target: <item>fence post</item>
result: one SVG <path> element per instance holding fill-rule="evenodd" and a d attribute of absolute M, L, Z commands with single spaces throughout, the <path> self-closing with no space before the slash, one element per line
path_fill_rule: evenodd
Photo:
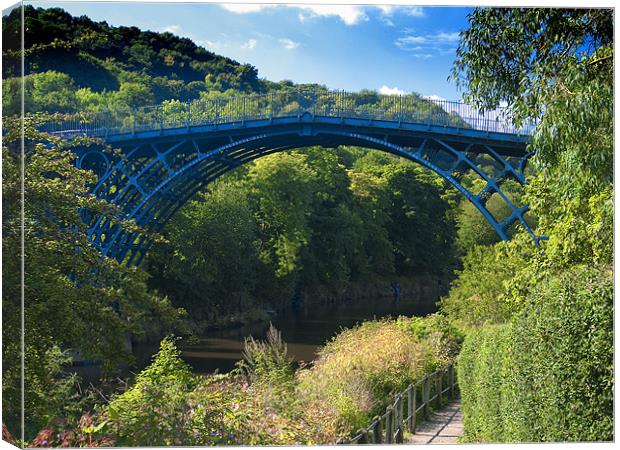
<path fill-rule="evenodd" d="M 408 398 L 408 408 L 409 426 L 409 430 L 411 433 L 415 433 L 416 419 L 416 385 L 409 385 Z"/>
<path fill-rule="evenodd" d="M 454 366 L 452 363 L 449 367 L 450 379 L 450 398 L 453 399 L 455 398 L 455 379 Z"/>
<path fill-rule="evenodd" d="M 381 421 L 381 417 L 377 416 L 374 417 L 373 421 L 374 425 L 372 429 L 373 436 L 372 437 L 372 443 L 375 444 L 381 444 L 383 440 L 382 437 Z"/>
<path fill-rule="evenodd" d="M 187 100 L 186 104 L 187 109 L 186 126 L 188 131 L 191 125 L 191 102 Z"/>
<path fill-rule="evenodd" d="M 430 393 L 430 379 L 428 375 L 424 377 L 423 388 L 423 405 L 424 403 L 423 412 L 424 416 L 427 420 L 430 416 L 430 407 L 429 403 Z"/>
<path fill-rule="evenodd" d="M 438 373 L 437 382 L 437 403 L 439 409 L 442 405 L 442 398 L 443 378 L 443 371 Z"/>
<path fill-rule="evenodd" d="M 385 443 L 389 444 L 393 442 L 393 409 L 391 405 L 386 408 L 386 424 L 385 429 L 386 432 Z"/>
<path fill-rule="evenodd" d="M 318 95 L 317 88 L 315 87 L 313 95 L 313 114 L 312 112 L 313 117 L 316 116 L 317 109 Z"/>
<path fill-rule="evenodd" d="M 274 105 L 274 94 L 272 91 L 271 95 L 270 104 L 270 118 L 273 119 L 274 115 L 274 109 L 273 111 Z"/>
<path fill-rule="evenodd" d="M 368 442 L 367 435 L 367 431 L 363 429 L 359 429 L 357 432 L 358 436 L 360 433 L 362 437 L 361 438 L 357 443 L 360 444 L 367 444 Z"/>
<path fill-rule="evenodd" d="M 403 426 L 403 408 L 402 395 L 400 394 L 396 397 L 395 406 L 396 411 L 395 418 L 395 443 L 403 443 L 403 434 L 404 433 Z"/>

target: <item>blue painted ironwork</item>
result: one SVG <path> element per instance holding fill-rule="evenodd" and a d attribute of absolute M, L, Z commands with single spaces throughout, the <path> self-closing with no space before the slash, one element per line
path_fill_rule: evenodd
<path fill-rule="evenodd" d="M 516 129 L 504 109 L 483 113 L 464 103 L 425 99 L 418 96 L 387 96 L 324 91 L 294 91 L 184 103 L 172 101 L 158 106 L 122 111 L 107 111 L 83 115 L 78 119 L 46 124 L 46 131 L 69 137 L 83 135 L 99 137 L 121 151 L 115 156 L 91 147 L 79 153 L 78 166 L 96 171 L 100 178 L 92 192 L 119 207 L 120 213 L 116 223 L 105 217 L 87 217 L 92 241 L 104 255 L 137 265 L 150 245 L 147 237 L 121 227 L 118 222 L 132 220 L 148 230 L 159 231 L 182 205 L 207 184 L 234 168 L 260 157 L 289 149 L 317 145 L 327 148 L 350 145 L 381 150 L 413 161 L 435 172 L 457 189 L 476 206 L 502 239 L 509 240 L 509 229 L 517 222 L 524 227 L 537 245 L 539 240 L 524 218 L 528 205 L 516 205 L 500 188 L 509 179 L 523 185 L 525 165 L 531 154 L 525 151 L 534 123 Z M 497 218 L 485 207 L 492 195 L 498 195 L 511 211 L 509 217 Z M 477 193 L 459 181 L 465 172 L 472 172 L 484 187 Z"/>

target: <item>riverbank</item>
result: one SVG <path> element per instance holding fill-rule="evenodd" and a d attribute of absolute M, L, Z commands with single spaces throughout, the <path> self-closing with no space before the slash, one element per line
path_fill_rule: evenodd
<path fill-rule="evenodd" d="M 359 285 L 345 293 L 338 299 L 326 296 L 308 299 L 295 307 L 291 306 L 272 313 L 267 321 L 259 321 L 228 328 L 213 329 L 182 340 L 179 344 L 183 360 L 191 366 L 193 371 L 199 373 L 227 372 L 233 369 L 237 360 L 241 359 L 245 339 L 250 336 L 259 339 L 265 339 L 270 322 L 282 332 L 283 339 L 287 342 L 289 354 L 296 363 L 309 362 L 316 358 L 319 347 L 334 337 L 344 328 L 349 328 L 365 321 L 384 318 L 396 318 L 401 315 L 406 316 L 424 316 L 436 311 L 436 303 L 441 285 L 437 282 L 430 284 L 425 279 L 401 281 L 401 301 L 395 303 L 388 284 L 384 286 L 377 283 L 369 283 L 365 286 Z M 152 355 L 157 351 L 158 342 L 137 343 L 134 347 L 134 353 L 137 359 L 137 368 L 141 369 L 150 363 Z M 382 295 L 369 295 L 383 291 Z"/>
<path fill-rule="evenodd" d="M 341 436 L 350 435 L 384 409 L 394 394 L 432 371 L 452 363 L 460 347 L 460 337 L 445 319 L 437 314 L 421 318 L 406 318 L 367 321 L 341 332 L 324 344 L 313 363 L 296 368 L 280 333 L 272 328 L 264 341 L 252 340 L 245 345 L 245 357 L 238 371 L 226 374 L 196 375 L 182 359 L 174 340 L 165 339 L 152 363 L 138 374 L 135 381 L 121 393 L 112 396 L 110 400 L 96 409 L 97 413 L 88 417 L 93 430 L 88 437 L 93 443 L 104 442 L 108 445 L 123 446 L 180 445 L 305 445 L 334 443 Z M 71 439 L 80 439 L 81 428 L 68 429 L 66 421 L 64 427 L 44 430 L 50 441 L 71 431 Z"/>
<path fill-rule="evenodd" d="M 229 330 L 252 326 L 266 326 L 280 316 L 286 316 L 292 311 L 312 307 L 321 307 L 327 305 L 349 304 L 372 299 L 378 299 L 389 300 L 393 298 L 392 283 L 399 283 L 401 290 L 401 301 L 416 300 L 427 312 L 434 312 L 436 308 L 435 303 L 442 296 L 447 294 L 452 276 L 442 276 L 421 275 L 412 277 L 396 277 L 392 279 L 373 279 L 365 281 L 351 282 L 338 291 L 330 290 L 321 287 L 301 292 L 285 301 L 280 301 L 278 305 L 269 304 L 258 306 L 250 303 L 239 311 L 209 319 L 196 319 L 192 314 L 187 320 L 192 333 L 197 336 L 203 336 L 212 332 Z M 164 336 L 151 336 L 146 339 L 133 341 L 136 343 L 157 342 Z"/>

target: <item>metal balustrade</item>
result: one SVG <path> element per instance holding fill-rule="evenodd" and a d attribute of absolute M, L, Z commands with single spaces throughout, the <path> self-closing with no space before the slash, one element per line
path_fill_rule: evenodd
<path fill-rule="evenodd" d="M 70 117 L 51 121 L 45 125 L 44 131 L 61 134 L 65 136 L 82 135 L 105 137 L 110 135 L 179 128 L 190 128 L 205 125 L 214 125 L 284 117 L 297 117 L 307 113 L 314 116 L 344 118 L 360 118 L 375 121 L 401 122 L 471 129 L 490 132 L 531 135 L 536 124 L 531 123 L 518 127 L 513 125 L 507 108 L 500 108 L 490 111 L 483 111 L 462 102 L 420 97 L 416 95 L 383 95 L 372 92 L 316 91 L 295 90 L 263 94 L 201 99 L 185 102 L 171 100 L 156 106 L 95 112 L 83 112 Z"/>
<path fill-rule="evenodd" d="M 418 415 L 426 419 L 430 416 L 431 405 L 440 408 L 444 403 L 444 399 L 453 399 L 456 394 L 456 385 L 454 365 L 452 364 L 443 369 L 429 374 L 417 382 L 408 386 L 404 391 L 396 395 L 392 403 L 388 405 L 384 414 L 380 416 L 376 416 L 368 427 L 358 430 L 355 436 L 351 438 L 343 437 L 338 440 L 336 444 L 379 444 L 402 443 L 406 429 L 411 433 L 415 433 Z"/>

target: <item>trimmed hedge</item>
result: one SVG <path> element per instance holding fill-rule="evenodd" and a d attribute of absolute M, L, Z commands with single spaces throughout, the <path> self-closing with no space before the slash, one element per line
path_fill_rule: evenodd
<path fill-rule="evenodd" d="M 463 408 L 465 433 L 463 439 L 467 442 L 516 442 L 607 441 L 613 439 L 613 278 L 611 272 L 578 267 L 560 276 L 551 278 L 532 295 L 528 306 L 507 324 L 486 326 L 468 334 L 458 359 L 458 374 Z"/>

